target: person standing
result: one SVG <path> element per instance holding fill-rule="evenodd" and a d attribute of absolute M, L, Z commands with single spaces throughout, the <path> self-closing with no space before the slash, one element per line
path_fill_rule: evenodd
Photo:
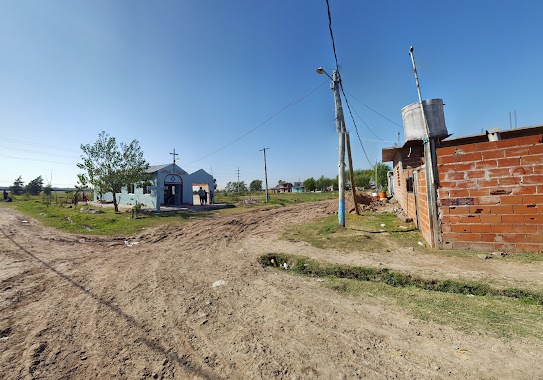
<path fill-rule="evenodd" d="M 8 198 L 8 194 L 6 190 L 4 190 L 3 193 L 3 198 L 5 202 Z"/>
<path fill-rule="evenodd" d="M 200 205 L 203 205 L 204 199 L 204 191 L 201 186 L 198 192 L 198 193 L 200 200 Z"/>
<path fill-rule="evenodd" d="M 204 190 L 204 204 L 207 205 L 208 201 L 208 194 L 206 190 Z"/>

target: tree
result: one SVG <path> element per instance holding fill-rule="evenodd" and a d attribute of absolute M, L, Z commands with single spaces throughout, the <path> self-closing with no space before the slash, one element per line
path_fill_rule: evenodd
<path fill-rule="evenodd" d="M 225 192 L 235 193 L 238 192 L 248 192 L 248 191 L 247 187 L 243 180 L 238 183 L 239 182 L 228 182 L 225 188 Z"/>
<path fill-rule="evenodd" d="M 43 188 L 43 193 L 46 195 L 51 195 L 52 191 L 52 186 L 49 184 Z"/>
<path fill-rule="evenodd" d="M 92 145 L 88 144 L 80 146 L 84 154 L 81 157 L 83 162 L 76 165 L 86 172 L 78 175 L 80 187 L 87 187 L 90 183 L 102 193 L 111 192 L 113 195 L 113 200 L 115 212 L 118 212 L 118 206 L 116 197 L 116 193 L 120 193 L 122 188 L 128 185 L 146 181 L 148 178 L 146 171 L 150 165 L 145 161 L 138 141 L 134 140 L 129 144 L 121 143 L 117 144 L 116 139 L 108 134 L 103 130 L 99 135 L 97 141 Z"/>
<path fill-rule="evenodd" d="M 33 195 L 39 195 L 42 190 L 43 186 L 43 180 L 41 176 L 38 176 L 38 177 L 29 182 L 25 187 L 24 191 L 28 194 Z"/>
<path fill-rule="evenodd" d="M 249 186 L 250 191 L 262 191 L 262 180 L 256 180 L 256 179 L 252 181 L 251 182 Z"/>
<path fill-rule="evenodd" d="M 315 179 L 312 177 L 307 179 L 303 182 L 305 190 L 311 192 L 316 190 L 316 188 L 317 188 Z"/>
<path fill-rule="evenodd" d="M 353 172 L 355 183 L 355 187 L 360 188 L 368 188 L 370 187 L 370 183 L 373 173 L 372 169 L 367 169 L 363 170 L 359 169 Z M 348 172 L 347 170 L 346 178 L 350 178 L 349 170 Z"/>
<path fill-rule="evenodd" d="M 22 176 L 19 176 L 14 182 L 12 186 L 9 188 L 12 195 L 20 195 L 23 193 L 24 189 L 23 187 L 24 183 L 22 180 Z"/>
<path fill-rule="evenodd" d="M 375 172 L 377 172 L 377 178 L 374 178 L 377 188 L 382 189 L 386 187 L 387 187 L 388 181 L 388 171 L 392 170 L 391 169 L 390 166 L 382 163 L 377 163 L 373 170 L 374 172 L 373 177 L 375 177 Z"/>
<path fill-rule="evenodd" d="M 320 178 L 316 180 L 316 187 L 322 191 L 326 191 L 328 187 L 333 186 L 334 180 L 327 178 L 325 178 L 322 174 Z"/>

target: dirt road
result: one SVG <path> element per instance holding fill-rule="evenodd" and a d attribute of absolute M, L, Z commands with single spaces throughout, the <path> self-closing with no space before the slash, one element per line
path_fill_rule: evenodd
<path fill-rule="evenodd" d="M 286 225 L 302 222 L 323 214 L 326 204 L 314 203 L 281 208 L 265 209 L 237 216 L 221 216 L 193 222 L 178 230 L 167 226 L 145 232 L 133 239 L 139 243 L 128 247 L 123 239 L 67 235 L 39 225 L 9 209 L 0 209 L 0 379 L 359 379 L 539 379 L 543 377 L 542 347 L 538 341 L 516 339 L 507 341 L 484 335 L 467 335 L 449 328 L 415 319 L 403 310 L 374 298 L 343 296 L 323 286 L 322 282 L 260 267 L 256 257 L 267 252 L 298 253 L 332 261 L 333 252 L 278 240 L 278 234 Z M 521 279 L 534 286 L 541 286 L 541 267 L 489 261 L 475 269 L 461 259 L 412 256 L 413 252 L 398 252 L 387 257 L 376 255 L 341 255 L 343 261 L 370 264 L 384 262 L 388 266 L 416 272 L 418 264 L 427 272 L 476 278 L 491 276 L 507 281 Z M 218 280 L 224 280 L 224 285 L 211 287 Z"/>

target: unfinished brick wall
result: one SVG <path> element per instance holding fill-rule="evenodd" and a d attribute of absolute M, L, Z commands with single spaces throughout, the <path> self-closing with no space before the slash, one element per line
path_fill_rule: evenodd
<path fill-rule="evenodd" d="M 441 220 L 442 238 L 442 248 L 519 251 L 543 251 L 543 136 L 539 134 L 489 142 L 483 142 L 437 148 L 439 180 L 438 201 Z"/>
<path fill-rule="evenodd" d="M 420 229 L 423 236 L 427 243 L 431 242 L 431 233 L 427 191 L 426 182 L 426 177 L 425 168 L 424 166 L 417 169 L 417 188 L 416 195 L 418 219 L 418 223 L 417 227 Z"/>
<path fill-rule="evenodd" d="M 399 151 L 394 160 L 393 168 L 395 184 L 394 191 L 395 191 L 394 196 L 407 216 L 413 219 L 418 228 L 417 217 L 417 211 L 415 193 L 407 190 L 406 182 L 409 177 L 413 177 L 416 170 L 423 164 L 421 154 L 421 149 L 418 147 L 407 147 Z"/>

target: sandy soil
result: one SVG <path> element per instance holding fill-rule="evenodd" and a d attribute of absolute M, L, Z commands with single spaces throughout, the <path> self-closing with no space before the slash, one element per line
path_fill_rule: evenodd
<path fill-rule="evenodd" d="M 542 265 L 525 265 L 493 260 L 478 261 L 418 254 L 399 248 L 388 255 L 354 253 L 335 255 L 333 251 L 316 249 L 305 244 L 281 241 L 277 236 L 286 225 L 302 222 L 324 214 L 326 202 L 260 210 L 236 216 L 222 216 L 194 222 L 178 229 L 166 226 L 146 231 L 133 239 L 138 245 L 126 246 L 123 239 L 67 235 L 39 225 L 9 209 L 0 209 L 0 379 L 359 379 L 541 379 L 543 375 L 542 344 L 528 339 L 502 340 L 482 334 L 468 335 L 443 326 L 417 320 L 401 309 L 372 298 L 343 296 L 323 286 L 322 282 L 261 267 L 256 260 L 260 254 L 275 251 L 308 255 L 324 260 L 387 266 L 415 273 L 472 278 L 489 278 L 503 283 L 518 282 L 535 287 L 543 286 Z M 211 287 L 218 279 L 225 282 L 223 286 Z"/>

